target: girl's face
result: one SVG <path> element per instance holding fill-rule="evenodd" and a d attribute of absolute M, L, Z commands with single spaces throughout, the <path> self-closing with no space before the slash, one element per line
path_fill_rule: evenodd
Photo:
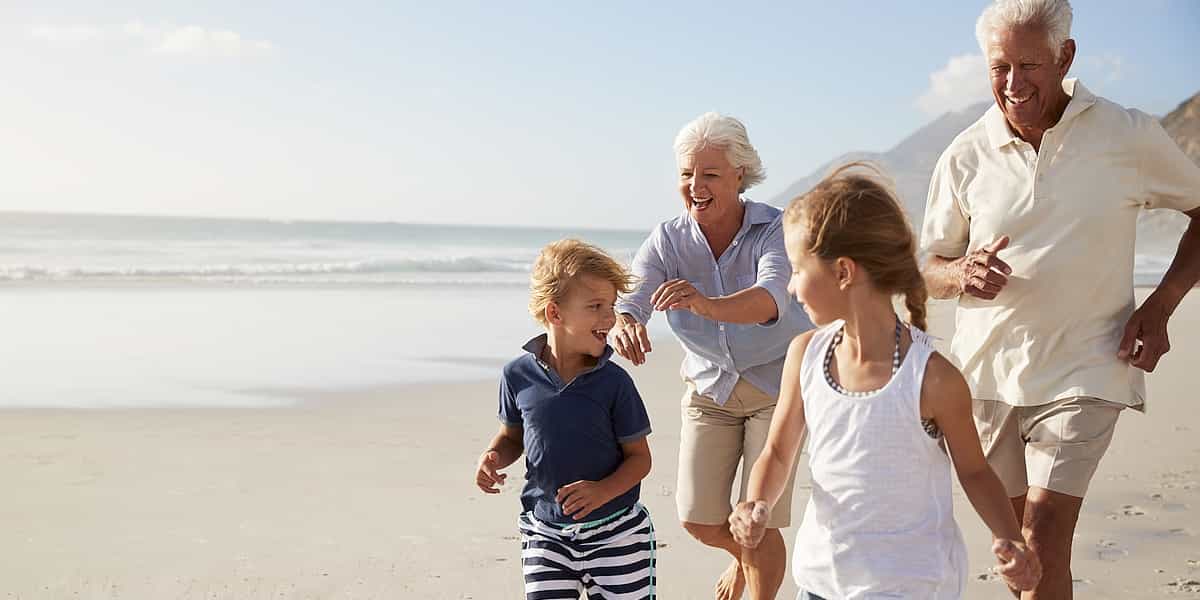
<path fill-rule="evenodd" d="M 807 314 L 815 325 L 822 326 L 843 317 L 847 300 L 836 270 L 836 263 L 819 258 L 802 250 L 806 245 L 803 233 L 798 226 L 785 226 L 784 231 L 786 249 L 792 269 L 792 275 L 789 281 L 788 290 L 803 306 Z"/>

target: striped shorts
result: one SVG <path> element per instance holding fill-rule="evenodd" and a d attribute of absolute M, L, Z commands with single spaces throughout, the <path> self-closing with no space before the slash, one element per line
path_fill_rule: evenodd
<path fill-rule="evenodd" d="M 646 509 L 640 504 L 600 520 L 568 525 L 548 523 L 535 519 L 529 511 L 520 516 L 519 523 L 522 539 L 522 562 L 527 600 L 578 599 L 583 592 L 588 600 L 651 600 L 655 598 L 655 546 L 653 525 Z"/>

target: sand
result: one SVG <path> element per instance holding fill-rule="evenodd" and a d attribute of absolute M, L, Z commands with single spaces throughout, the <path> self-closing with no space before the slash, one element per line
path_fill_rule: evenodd
<path fill-rule="evenodd" d="M 265 390 L 301 400 L 296 407 L 268 409 L 0 410 L 0 528 L 0 598 L 446 598 L 505 599 L 522 597 L 516 515 L 520 481 L 512 481 L 500 496 L 484 496 L 472 485 L 475 459 L 496 429 L 494 381 L 329 390 Z M 1200 295 L 1193 293 L 1178 310 L 1170 326 L 1174 348 L 1149 379 L 1149 413 L 1126 412 L 1085 503 L 1074 547 L 1077 598 L 1200 597 L 1200 434 L 1197 386 L 1189 376 L 1200 363 Z M 674 495 L 681 387 L 677 372 L 681 351 L 673 340 L 662 340 L 646 365 L 630 369 L 648 403 L 655 431 L 650 440 L 656 464 L 642 487 L 642 499 L 653 515 L 659 536 L 659 589 L 661 598 L 710 598 L 713 582 L 728 559 L 690 539 L 675 520 Z M 968 598 L 1008 598 L 1001 584 L 989 575 L 988 534 L 960 492 L 956 494 L 956 514 L 967 540 L 971 563 Z M 950 336 L 950 304 L 933 305 L 932 333 Z M 793 511 L 798 519 L 808 495 L 806 466 L 802 465 Z M 796 596 L 789 576 L 778 598 Z M 510 480 L 520 480 L 520 467 L 511 469 Z"/>

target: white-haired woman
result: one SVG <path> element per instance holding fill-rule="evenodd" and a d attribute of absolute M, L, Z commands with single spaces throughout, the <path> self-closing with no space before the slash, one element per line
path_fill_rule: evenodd
<path fill-rule="evenodd" d="M 730 498 L 738 465 L 742 463 L 741 493 L 744 497 L 748 472 L 763 448 L 779 392 L 784 357 L 791 338 L 813 326 L 786 289 L 791 272 L 785 249 L 778 208 L 742 198 L 742 192 L 765 179 L 765 171 L 741 121 L 730 117 L 708 112 L 684 126 L 674 143 L 684 213 L 657 226 L 635 256 L 631 269 L 641 280 L 640 288 L 617 304 L 618 319 L 613 338 L 617 352 L 639 366 L 652 348 L 644 326 L 654 311 L 665 311 L 668 324 L 686 351 L 681 371 L 685 383 L 676 502 L 682 525 L 697 541 L 729 552 L 734 560 L 717 582 L 716 597 L 721 600 L 739 598 L 748 586 L 751 598 L 774 598 L 786 571 L 786 549 L 779 529 L 790 524 L 791 482 L 772 515 L 764 542 L 753 550 L 736 544 L 729 531 Z"/>

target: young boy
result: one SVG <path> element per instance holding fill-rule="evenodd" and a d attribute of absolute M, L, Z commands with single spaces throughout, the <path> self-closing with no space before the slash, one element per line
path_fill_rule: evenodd
<path fill-rule="evenodd" d="M 647 510 L 638 502 L 640 482 L 650 471 L 651 458 L 646 436 L 651 432 L 647 412 L 629 374 L 609 360 L 613 351 L 605 341 L 615 319 L 613 307 L 619 293 L 629 293 L 634 280 L 622 266 L 598 248 L 576 240 L 562 240 L 545 246 L 536 260 L 531 275 L 530 312 L 547 330 L 524 345 L 525 354 L 504 366 L 499 393 L 500 430 L 480 458 L 475 480 L 482 492 L 496 494 L 507 475 L 498 472 L 526 453 L 526 483 L 521 495 L 522 560 L 527 598 L 590 598 L 655 598 L 655 564 L 653 527 Z"/>

